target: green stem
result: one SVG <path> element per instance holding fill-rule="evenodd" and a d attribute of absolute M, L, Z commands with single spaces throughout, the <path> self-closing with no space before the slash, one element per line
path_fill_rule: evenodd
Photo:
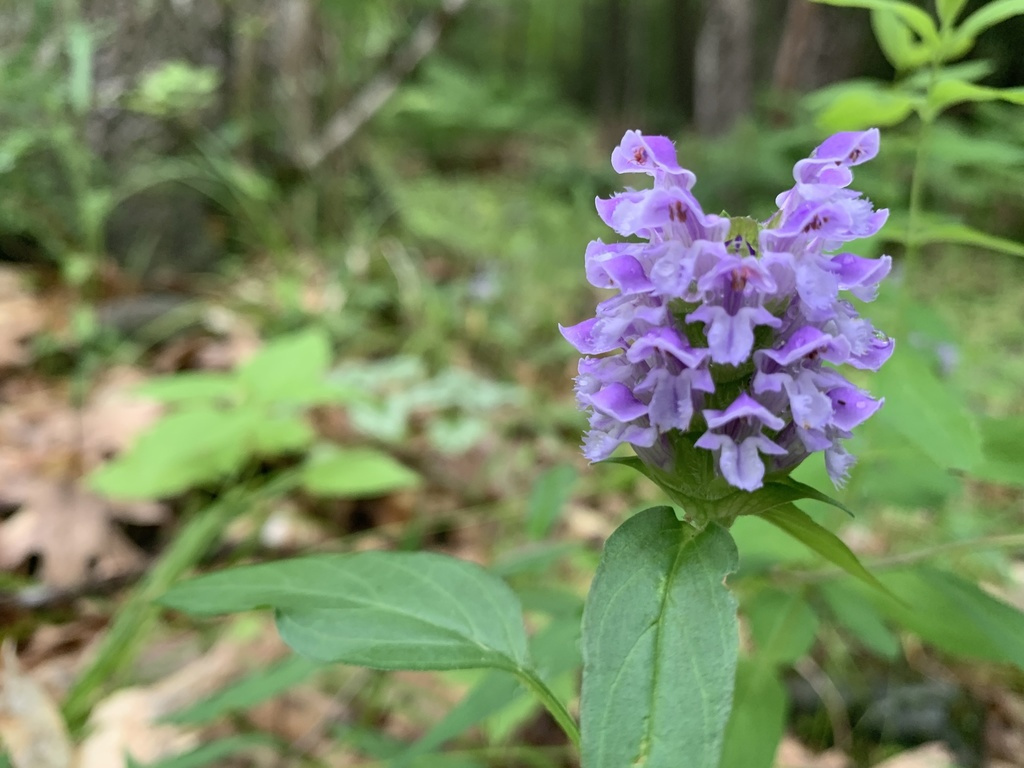
<path fill-rule="evenodd" d="M 918 239 L 918 231 L 923 205 L 924 182 L 927 165 L 928 148 L 932 126 L 937 116 L 927 105 L 919 111 L 921 128 L 918 134 L 909 194 L 906 245 L 904 264 L 904 285 L 911 287 L 914 283 L 914 277 L 918 270 L 918 263 L 920 256 L 920 247 Z M 933 59 L 929 65 L 929 75 L 925 98 L 930 97 L 936 81 L 938 62 Z M 903 302 L 902 325 L 901 332 L 906 331 L 908 302 Z"/>
<path fill-rule="evenodd" d="M 1024 534 L 1006 534 L 938 544 L 921 549 L 864 562 L 865 567 L 872 572 L 895 569 L 907 566 L 939 556 L 960 552 L 983 551 L 987 550 L 1024 548 Z M 846 572 L 838 568 L 791 572 L 786 574 L 777 574 L 786 580 L 801 583 L 812 583 L 844 576 Z"/>
<path fill-rule="evenodd" d="M 539 677 L 535 671 L 523 668 L 519 668 L 513 671 L 524 685 L 537 696 L 576 748 L 580 749 L 580 734 L 579 729 L 574 719 L 562 702 Z"/>
<path fill-rule="evenodd" d="M 905 271 L 909 284 L 911 275 L 915 269 L 919 254 L 919 247 L 916 235 L 921 212 L 928 143 L 933 120 L 929 117 L 922 117 L 922 126 L 919 132 L 911 181 L 909 200 L 907 242 Z"/>
<path fill-rule="evenodd" d="M 75 731 L 84 724 L 92 707 L 104 687 L 133 661 L 160 611 L 154 602 L 192 566 L 197 563 L 217 540 L 224 529 L 235 516 L 249 508 L 254 499 L 282 493 L 294 486 L 298 479 L 297 472 L 287 472 L 277 475 L 259 489 L 236 488 L 220 500 L 195 514 L 186 524 L 117 612 L 92 662 L 75 682 L 68 694 L 63 708 L 65 717 L 70 727 Z"/>

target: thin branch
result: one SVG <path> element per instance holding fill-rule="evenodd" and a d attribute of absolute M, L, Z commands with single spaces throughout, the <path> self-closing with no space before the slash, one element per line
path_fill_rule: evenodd
<path fill-rule="evenodd" d="M 342 148 L 386 103 L 393 95 L 401 83 L 436 46 L 444 29 L 459 12 L 468 4 L 469 0 L 444 0 L 440 9 L 422 19 L 407 39 L 397 50 L 387 66 L 373 77 L 351 101 L 331 118 L 321 136 L 301 148 L 298 153 L 299 164 L 307 170 L 313 170 L 332 154 Z"/>

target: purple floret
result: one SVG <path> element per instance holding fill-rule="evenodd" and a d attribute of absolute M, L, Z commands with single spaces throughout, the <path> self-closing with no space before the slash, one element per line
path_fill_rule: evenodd
<path fill-rule="evenodd" d="M 585 255 L 586 278 L 596 287 L 619 292 L 598 305 L 596 317 L 560 330 L 582 354 L 576 386 L 578 404 L 590 414 L 590 428 L 584 440 L 584 455 L 592 461 L 607 459 L 621 444 L 632 444 L 643 459 L 665 470 L 674 469 L 673 440 L 684 433 L 695 447 L 712 452 L 719 473 L 732 486 L 749 492 L 762 486 L 767 473 L 788 473 L 812 453 L 823 451 L 827 470 L 837 486 L 843 483 L 854 460 L 841 443 L 883 404 L 846 380 L 833 366 L 847 364 L 858 369 L 877 370 L 893 352 L 894 342 L 880 333 L 840 293 L 846 291 L 862 301 L 871 301 L 891 267 L 891 258 L 867 259 L 839 250 L 848 242 L 877 233 L 889 215 L 849 188 L 853 178 L 851 168 L 875 157 L 880 134 L 875 130 L 834 134 L 794 167 L 794 187 L 776 197 L 779 210 L 764 223 L 706 214 L 691 191 L 697 178 L 678 163 L 672 141 L 628 130 L 611 158 L 618 173 L 643 173 L 653 177 L 653 188 L 628 191 L 596 203 L 600 218 L 620 235 L 640 237 L 647 242 L 591 243 Z"/>

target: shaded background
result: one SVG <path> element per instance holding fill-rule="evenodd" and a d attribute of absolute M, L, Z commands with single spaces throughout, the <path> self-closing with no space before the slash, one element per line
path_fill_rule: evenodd
<path fill-rule="evenodd" d="M 626 128 L 673 137 L 705 210 L 765 216 L 791 180 L 792 165 L 850 117 L 827 112 L 838 83 L 910 83 L 878 47 L 869 13 L 792 0 L 0 0 L 0 567 L 0 634 L 14 638 L 30 669 L 67 665 L 55 698 L 60 702 L 105 629 L 133 620 L 132 595 L 199 511 L 299 464 L 325 445 L 369 447 L 402 463 L 381 487 L 307 488 L 251 503 L 236 531 L 218 530 L 201 556 L 207 564 L 325 549 L 424 547 L 495 565 L 538 613 L 557 605 L 572 626 L 604 539 L 627 512 L 660 500 L 655 490 L 620 467 L 588 468 L 577 453 L 584 421 L 571 400 L 576 358 L 555 327 L 590 317 L 597 294 L 582 276 L 586 242 L 610 235 L 594 213 L 594 198 L 622 188 L 607 159 Z M 912 117 L 883 128 L 880 158 L 858 169 L 856 185 L 893 218 L 883 234 L 857 246 L 863 255 L 893 254 L 896 269 L 869 314 L 911 354 L 862 384 L 891 400 L 855 439 L 860 462 L 841 498 L 859 512 L 856 521 L 816 510 L 864 559 L 890 565 L 903 556 L 940 563 L 1024 607 L 1023 498 L 1024 263 L 1010 254 L 931 244 L 908 274 L 902 241 L 920 124 Z M 805 650 L 786 669 L 790 732 L 779 765 L 873 765 L 905 748 L 938 741 L 965 765 L 1024 766 L 1024 680 L 994 651 L 973 649 L 972 627 L 912 626 L 925 643 L 885 622 L 851 631 L 817 596 Z M 160 411 L 129 396 L 153 377 L 232 371 L 292 332 L 316 332 L 329 343 L 331 376 L 373 402 L 303 412 L 319 442 L 272 457 L 240 455 L 241 470 L 224 478 L 197 474 L 119 506 L 94 476 L 126 454 Z M 337 765 L 367 765 L 422 737 L 472 682 L 462 678 L 323 678 L 299 704 L 313 706 L 314 737 L 277 715 L 235 707 L 233 729 L 269 733 L 289 744 L 288 766 L 337 752 Z M 930 129 L 923 200 L 938 221 L 964 221 L 1020 249 L 1024 229 L 1024 124 L 1019 106 L 989 103 L 954 107 Z M 140 620 L 136 646 L 118 656 L 118 686 L 172 679 L 167 649 L 205 665 L 202 679 L 236 678 L 246 653 L 270 665 L 283 651 L 213 646 L 233 634 L 172 617 L 154 629 Z M 495 753 L 460 765 L 573 765 L 551 721 L 522 702 L 455 744 L 523 746 L 522 761 Z M 747 559 L 736 583 L 754 626 L 806 558 L 741 520 L 733 530 Z M 975 80 L 996 88 L 1024 85 L 1024 17 L 986 30 L 964 64 Z M 834 679 L 850 710 L 845 730 L 819 690 Z M 98 700 L 116 687 L 102 675 L 73 701 Z M 816 456 L 800 469 L 802 480 L 829 488 Z M 568 642 L 564 694 L 575 686 L 575 644 Z M 950 542 L 977 541 L 978 548 L 942 549 Z M 1023 654 L 1012 632 L 1005 654 Z M 340 685 L 344 707 L 328 706 Z"/>

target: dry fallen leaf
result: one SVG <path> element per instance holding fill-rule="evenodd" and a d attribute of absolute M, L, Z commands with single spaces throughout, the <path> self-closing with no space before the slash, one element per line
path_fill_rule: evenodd
<path fill-rule="evenodd" d="M 13 641 L 7 640 L 0 649 L 2 668 L 0 672 L 0 739 L 6 749 L 13 768 L 70 768 L 72 761 L 72 748 L 67 730 L 56 704 L 44 688 L 20 669 Z"/>
<path fill-rule="evenodd" d="M 162 718 L 204 699 L 255 666 L 266 666 L 288 651 L 270 628 L 249 640 L 227 637 L 209 650 L 206 654 L 152 685 L 121 689 L 99 703 L 91 713 L 87 729 L 89 734 L 79 748 L 77 768 L 120 768 L 125 765 L 125 755 L 129 754 L 138 762 L 149 763 L 193 749 L 202 743 L 202 732 L 196 728 L 159 723 Z"/>
<path fill-rule="evenodd" d="M 20 366 L 30 361 L 26 343 L 32 336 L 40 332 L 45 326 L 45 314 L 41 302 L 27 291 L 23 284 L 22 276 L 17 270 L 7 267 L 0 269 L 0 317 L 4 318 L 0 326 L 0 368 Z"/>
<path fill-rule="evenodd" d="M 954 768 L 957 764 L 953 756 L 945 745 L 940 743 L 929 743 L 903 752 L 875 765 L 874 768 Z"/>
<path fill-rule="evenodd" d="M 789 736 L 785 736 L 780 744 L 776 754 L 775 763 L 775 768 L 848 768 L 851 764 L 850 758 L 838 750 L 832 749 L 816 754 L 809 750 L 797 740 Z"/>
<path fill-rule="evenodd" d="M 44 583 L 55 588 L 69 588 L 87 580 L 107 579 L 135 570 L 143 564 L 144 556 L 120 531 L 112 521 L 112 508 L 108 502 L 75 484 L 39 483 L 23 496 L 20 509 L 0 525 L 0 569 L 14 570 L 31 558 L 38 558 L 37 576 Z M 122 509 L 119 517 L 143 524 L 155 524 L 163 513 L 155 506 L 133 505 Z"/>
<path fill-rule="evenodd" d="M 140 525 L 157 525 L 166 518 L 166 509 L 155 503 L 112 504 L 86 489 L 81 475 L 124 449 L 135 437 L 158 417 L 160 408 L 131 394 L 143 376 L 132 369 L 113 369 L 99 380 L 83 409 L 77 411 L 69 405 L 67 393 L 59 389 L 36 386 L 5 392 L 10 402 L 0 410 L 0 499 L 18 510 L 0 524 L 0 569 L 16 569 L 34 557 L 39 558 L 39 577 L 48 585 L 65 589 L 91 578 L 107 578 L 126 573 L 141 565 L 143 556 L 113 523 L 116 518 Z"/>

